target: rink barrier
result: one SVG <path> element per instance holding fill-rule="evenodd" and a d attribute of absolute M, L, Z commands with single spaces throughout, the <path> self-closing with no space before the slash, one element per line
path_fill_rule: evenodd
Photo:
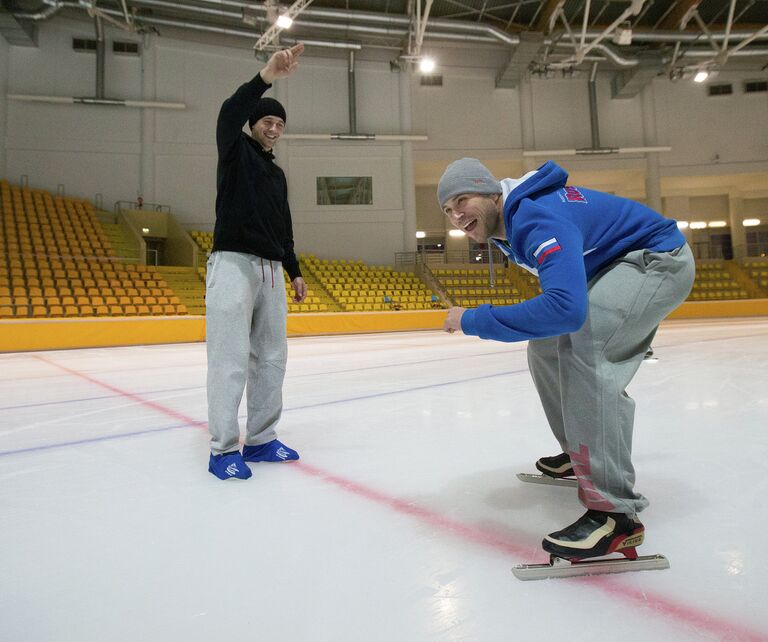
<path fill-rule="evenodd" d="M 131 317 L 0 320 L 0 352 L 7 352 L 117 346 L 200 342 L 205 340 L 205 318 L 201 316 L 170 316 L 166 317 Z M 444 310 L 421 311 L 297 314 L 289 315 L 287 320 L 288 336 L 366 333 L 440 329 L 447 314 Z"/>
<path fill-rule="evenodd" d="M 719 318 L 768 316 L 768 299 L 744 299 L 742 300 L 685 302 L 668 316 L 669 319 Z"/>
<path fill-rule="evenodd" d="M 171 316 L 167 317 L 132 317 L 0 320 L 0 352 L 8 352 L 118 346 L 201 342 L 205 340 L 205 318 L 201 316 Z M 422 311 L 318 313 L 288 314 L 288 336 L 302 336 L 427 330 L 441 329 L 446 315 L 445 310 L 426 310 Z M 768 316 L 768 299 L 698 302 L 686 302 L 670 315 L 669 319 L 720 318 Z"/>

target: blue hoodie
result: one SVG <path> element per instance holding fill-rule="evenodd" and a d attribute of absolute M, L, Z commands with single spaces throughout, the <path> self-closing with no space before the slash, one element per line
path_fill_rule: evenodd
<path fill-rule="evenodd" d="M 504 200 L 504 220 L 508 242 L 491 239 L 511 260 L 539 277 L 542 294 L 519 304 L 497 307 L 487 304 L 466 311 L 461 319 L 462 332 L 482 338 L 508 342 L 557 336 L 577 331 L 585 323 L 588 307 L 587 284 L 601 269 L 632 250 L 671 251 L 685 244 L 685 239 L 674 221 L 635 201 L 580 187 L 567 186 L 567 172 L 550 160 L 509 191 Z"/>

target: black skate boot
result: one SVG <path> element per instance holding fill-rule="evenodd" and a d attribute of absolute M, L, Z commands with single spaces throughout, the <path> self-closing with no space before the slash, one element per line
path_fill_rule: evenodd
<path fill-rule="evenodd" d="M 579 520 L 563 529 L 546 536 L 542 543 L 544 550 L 554 556 L 574 561 L 608 555 L 614 552 L 621 553 L 631 560 L 637 559 L 636 547 L 643 543 L 644 535 L 644 527 L 635 517 L 621 513 L 612 513 L 593 510 L 588 510 Z"/>
<path fill-rule="evenodd" d="M 574 473 L 570 458 L 566 452 L 559 455 L 550 457 L 542 457 L 536 462 L 535 467 L 543 474 L 553 478 L 573 477 Z"/>

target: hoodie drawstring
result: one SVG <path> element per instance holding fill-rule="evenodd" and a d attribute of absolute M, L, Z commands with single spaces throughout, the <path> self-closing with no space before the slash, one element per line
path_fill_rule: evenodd
<path fill-rule="evenodd" d="M 271 274 L 271 287 L 274 288 L 275 286 L 274 271 L 274 267 L 271 260 L 269 262 Z M 266 280 L 264 267 L 263 258 L 260 258 L 262 274 L 262 281 L 265 282 Z"/>

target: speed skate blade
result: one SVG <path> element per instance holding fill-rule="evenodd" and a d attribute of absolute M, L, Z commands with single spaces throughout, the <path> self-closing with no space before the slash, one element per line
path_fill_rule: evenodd
<path fill-rule="evenodd" d="M 512 572 L 517 579 L 524 580 L 532 580 L 618 573 L 645 570 L 661 570 L 669 568 L 669 561 L 662 555 L 640 556 L 633 560 L 622 558 L 577 562 L 573 563 L 565 559 L 554 557 L 549 564 L 524 564 L 513 567 Z"/>
<path fill-rule="evenodd" d="M 577 487 L 577 480 L 574 478 L 556 478 L 541 474 L 518 473 L 517 478 L 522 481 L 528 483 L 535 483 L 539 484 L 572 487 Z"/>

